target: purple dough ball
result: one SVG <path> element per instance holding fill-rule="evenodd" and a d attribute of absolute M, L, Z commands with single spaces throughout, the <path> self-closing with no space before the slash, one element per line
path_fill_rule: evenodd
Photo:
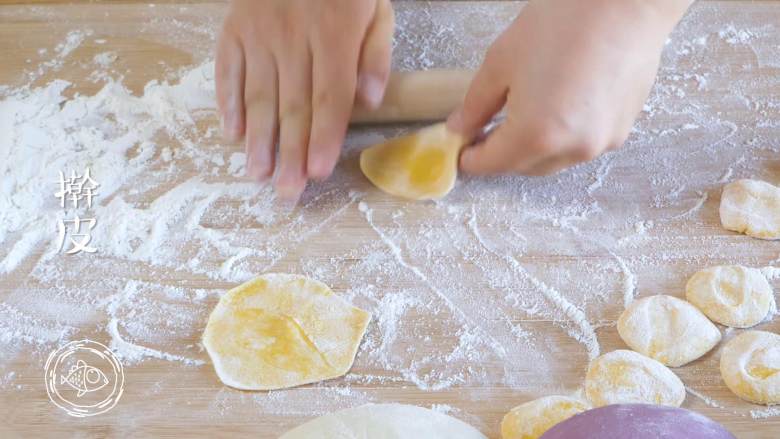
<path fill-rule="evenodd" d="M 665 406 L 642 404 L 616 404 L 593 409 L 574 416 L 556 425 L 540 437 L 540 439 L 702 439 L 736 439 L 723 426 L 700 414 L 684 409 Z"/>

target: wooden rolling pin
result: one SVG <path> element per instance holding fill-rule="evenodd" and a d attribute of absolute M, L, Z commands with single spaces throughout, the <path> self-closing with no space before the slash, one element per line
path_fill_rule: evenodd
<path fill-rule="evenodd" d="M 465 70 L 430 70 L 411 72 L 393 72 L 389 80 L 383 102 L 377 110 L 369 110 L 359 105 L 355 107 L 351 120 L 352 124 L 392 123 L 443 120 L 461 103 L 474 76 L 474 72 Z"/>

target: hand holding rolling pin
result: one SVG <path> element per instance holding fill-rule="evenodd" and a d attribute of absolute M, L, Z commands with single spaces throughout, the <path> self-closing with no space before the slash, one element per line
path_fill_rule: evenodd
<path fill-rule="evenodd" d="M 480 175 L 511 174 L 546 175 L 595 158 L 605 151 L 621 146 L 627 138 L 654 82 L 664 44 L 669 34 L 692 2 L 688 0 L 531 0 L 512 24 L 490 47 L 460 109 L 449 117 L 448 126 L 468 139 L 475 139 L 486 124 L 504 107 L 506 120 L 483 140 L 463 150 L 459 166 L 463 172 Z"/>
<path fill-rule="evenodd" d="M 233 141 L 244 139 L 247 156 L 247 173 L 260 181 L 274 176 L 274 186 L 279 197 L 297 201 L 308 179 L 323 179 L 330 175 L 338 159 L 356 97 L 368 107 L 377 107 L 381 101 L 389 74 L 394 22 L 390 0 L 232 0 L 217 46 L 216 73 L 217 98 L 226 139 Z M 276 158 L 276 142 L 279 146 L 278 164 Z"/>
<path fill-rule="evenodd" d="M 349 121 L 404 120 L 427 116 L 442 116 L 441 109 L 466 97 L 448 120 L 449 129 L 476 143 L 463 150 L 459 167 L 465 172 L 478 175 L 512 174 L 545 175 L 593 158 L 624 143 L 654 81 L 665 40 L 693 0 L 530 0 L 509 28 L 490 47 L 474 79 L 464 72 L 448 72 L 446 82 L 439 76 L 394 76 L 388 89 L 394 20 L 390 0 L 233 0 L 224 23 L 217 50 L 216 71 L 218 100 L 225 136 L 232 141 L 245 140 L 248 173 L 261 181 L 274 175 L 274 187 L 281 198 L 297 200 L 309 179 L 327 179 L 336 164 Z M 484 138 L 480 133 L 503 108 L 506 120 Z"/>

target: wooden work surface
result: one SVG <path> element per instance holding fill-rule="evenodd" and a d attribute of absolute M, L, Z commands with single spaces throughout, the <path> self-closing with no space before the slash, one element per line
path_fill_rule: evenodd
<path fill-rule="evenodd" d="M 15 379 L 0 393 L 0 437 L 58 435 L 81 437 L 235 435 L 270 438 L 320 413 L 369 401 L 394 401 L 444 409 L 479 428 L 491 438 L 497 437 L 500 419 L 512 406 L 542 395 L 577 392 L 589 363 L 587 346 L 571 337 L 583 328 L 548 304 L 535 313 L 523 298 L 553 301 L 549 287 L 583 312 L 596 332 L 601 353 L 624 347 L 613 325 L 635 283 L 637 296 L 665 293 L 681 297 L 686 279 L 696 270 L 723 262 L 759 266 L 780 265 L 780 244 L 731 234 L 720 227 L 717 210 L 723 181 L 749 177 L 780 183 L 780 28 L 780 2 L 699 2 L 673 36 L 665 54 L 660 80 L 634 135 L 623 150 L 558 176 L 542 179 L 509 178 L 465 181 L 442 203 L 408 203 L 380 194 L 359 176 L 355 152 L 367 142 L 398 131 L 399 127 L 355 130 L 333 184 L 347 185 L 329 199 L 310 194 L 331 194 L 323 189 L 309 189 L 297 216 L 320 226 L 280 222 L 271 229 L 249 222 L 234 230 L 235 236 L 255 243 L 280 232 L 304 234 L 283 241 L 284 253 L 270 265 L 250 257 L 246 266 L 253 270 L 303 272 L 320 278 L 338 292 L 351 291 L 349 299 L 381 316 L 382 301 L 366 300 L 359 288 L 371 284 L 376 298 L 407 291 L 428 304 L 397 318 L 403 326 L 391 348 L 396 356 L 386 368 L 362 348 L 348 381 L 344 379 L 273 394 L 241 392 L 222 386 L 208 363 L 199 367 L 153 359 L 125 366 L 126 392 L 110 413 L 82 420 L 67 416 L 48 401 L 41 376 L 46 355 L 57 346 L 33 347 L 22 344 L 13 358 L 0 361 L 2 376 L 13 370 Z M 179 67 L 195 65 L 210 58 L 224 3 L 164 2 L 153 6 L 138 2 L 79 3 L 36 1 L 34 5 L 11 3 L 0 6 L 0 84 L 41 86 L 58 77 L 74 83 L 73 91 L 92 95 L 103 83 L 84 80 L 95 53 L 113 50 L 119 56 L 110 69 L 136 94 L 152 79 L 171 78 Z M 520 6 L 513 2 L 439 2 L 397 2 L 399 27 L 395 59 L 397 68 L 476 67 L 485 47 Z M 739 401 L 721 382 L 717 350 L 676 371 L 689 388 L 711 400 L 688 394 L 684 405 L 723 423 L 740 438 L 780 438 L 780 416 L 753 419 L 749 411 L 766 409 Z M 113 268 L 99 272 L 64 273 L 61 287 L 101 289 L 106 277 L 224 292 L 236 282 L 113 259 Z M 204 304 L 192 304 L 195 321 L 161 346 L 204 361 L 209 358 L 196 347 L 215 295 Z M 28 278 L 36 260 L 30 260 L 7 276 L 0 276 L 0 302 L 12 301 L 24 294 L 39 294 L 48 287 Z M 460 339 L 463 326 L 480 328 L 507 350 L 502 356 L 476 342 L 473 355 L 447 362 L 445 353 Z M 36 66 L 46 61 L 38 49 L 52 49 L 73 29 L 90 29 L 90 37 L 57 66 L 36 72 Z M 105 318 L 97 317 L 74 335 L 108 343 Z M 386 321 L 376 317 L 366 337 L 382 341 Z M 233 228 L 218 216 L 204 216 L 200 225 L 217 229 Z M 146 191 L 147 203 L 173 185 L 162 181 L 158 190 Z M 780 318 L 759 327 L 779 332 Z M 416 369 L 410 358 L 433 358 Z M 402 371 L 411 371 L 423 384 L 414 384 Z M 369 218 L 357 207 L 360 201 L 372 212 Z M 352 189 L 360 191 L 359 199 L 343 195 Z M 57 316 L 36 316 L 34 308 L 27 313 L 44 321 Z M 203 140 L 204 147 L 214 147 L 215 139 Z M 185 167 L 178 181 L 192 175 Z M 221 147 L 240 152 L 240 145 Z M 446 385 L 449 373 L 458 379 Z M 372 266 L 371 257 L 385 261 Z M 214 117 L 202 123 L 216 126 Z"/>

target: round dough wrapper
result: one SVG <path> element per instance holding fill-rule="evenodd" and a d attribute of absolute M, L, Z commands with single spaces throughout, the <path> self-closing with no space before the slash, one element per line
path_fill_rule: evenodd
<path fill-rule="evenodd" d="M 686 409 L 644 404 L 620 404 L 597 408 L 577 415 L 555 426 L 542 436 L 542 439 L 706 439 L 737 439 L 721 425 L 702 415 Z"/>
<path fill-rule="evenodd" d="M 686 287 L 686 298 L 712 320 L 730 327 L 745 328 L 753 326 L 761 322 L 768 314 L 774 302 L 773 292 L 771 287 L 763 274 L 757 269 L 733 265 L 712 267 L 695 273 L 688 281 Z"/>
<path fill-rule="evenodd" d="M 502 439 L 537 439 L 554 425 L 588 409 L 588 403 L 575 398 L 560 396 L 547 396 L 522 404 L 514 408 L 504 416 L 501 425 Z"/>
<path fill-rule="evenodd" d="M 720 211 L 721 223 L 725 229 L 743 233 L 752 237 L 771 240 L 780 239 L 780 188 L 765 182 L 756 180 L 743 179 L 728 184 L 724 187 L 721 198 Z"/>
<path fill-rule="evenodd" d="M 678 367 L 697 359 L 711 350 L 721 340 L 721 334 L 717 327 L 700 311 L 690 303 L 668 295 L 657 295 L 636 300 L 623 312 L 618 321 L 617 328 L 622 339 L 631 349 L 656 360 L 667 366 Z"/>
<path fill-rule="evenodd" d="M 284 274 L 266 274 L 232 289 L 222 297 L 209 318 L 203 337 L 203 343 L 212 360 L 217 374 L 225 385 L 246 390 L 271 390 L 296 386 L 337 377 L 345 374 L 353 363 L 359 344 L 370 319 L 370 314 L 349 304 L 338 296 L 323 283 L 301 276 Z"/>
<path fill-rule="evenodd" d="M 365 176 L 376 186 L 386 193 L 408 199 L 417 200 L 440 199 L 451 191 L 455 184 L 457 176 L 459 152 L 465 144 L 463 137 L 449 131 L 443 122 L 422 129 L 409 135 L 367 148 L 360 154 L 360 167 Z"/>
<path fill-rule="evenodd" d="M 395 404 L 368 404 L 359 407 L 342 410 L 317 418 L 282 435 L 279 439 L 321 439 L 325 438 L 364 439 L 471 439 L 488 439 L 473 427 L 455 418 L 427 409 L 411 405 Z"/>
<path fill-rule="evenodd" d="M 780 404 L 780 335 L 764 331 L 747 331 L 728 341 L 722 350 L 720 365 L 721 375 L 728 388 L 741 399 L 758 404 Z"/>
<path fill-rule="evenodd" d="M 659 362 L 635 352 L 626 350 L 617 350 L 600 356 L 592 361 L 588 369 L 585 382 L 585 390 L 588 400 L 596 407 L 612 404 L 641 403 L 663 405 L 679 407 L 685 399 L 685 389 L 681 380 L 669 369 Z"/>

